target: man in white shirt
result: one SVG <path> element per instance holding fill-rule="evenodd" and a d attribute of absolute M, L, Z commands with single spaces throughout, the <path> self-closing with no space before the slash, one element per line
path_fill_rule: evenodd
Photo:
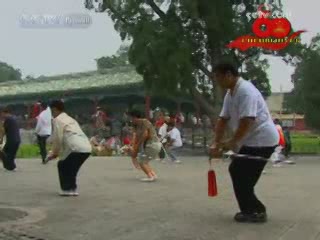
<path fill-rule="evenodd" d="M 45 160 L 47 155 L 46 143 L 48 138 L 51 136 L 52 132 L 52 115 L 51 110 L 46 103 L 42 102 L 41 105 L 42 111 L 38 117 L 37 118 L 37 124 L 35 129 L 35 133 L 36 133 L 41 156 L 42 160 L 42 163 L 45 164 Z"/>
<path fill-rule="evenodd" d="M 166 116 L 164 119 L 164 121 L 163 125 L 159 128 L 158 135 L 162 144 L 162 146 L 161 150 L 159 154 L 160 159 L 162 162 L 165 158 L 165 153 L 164 149 L 166 145 L 167 141 L 168 133 L 168 124 L 170 121 L 170 117 Z"/>
<path fill-rule="evenodd" d="M 212 157 L 220 157 L 223 148 L 244 155 L 248 157 L 241 157 L 239 156 L 233 157 L 229 170 L 233 184 L 235 194 L 241 211 L 235 215 L 234 219 L 239 222 L 264 222 L 267 220 L 266 207 L 259 201 L 254 192 L 254 188 L 260 177 L 267 162 L 262 159 L 269 159 L 279 142 L 279 136 L 271 117 L 269 111 L 262 95 L 256 87 L 251 83 L 240 78 L 238 71 L 235 67 L 230 64 L 219 64 L 214 71 L 215 79 L 220 86 L 228 91 L 225 97 L 220 117 L 216 125 L 215 134 L 215 138 L 211 153 Z M 224 143 L 222 141 L 227 125 L 231 128 L 233 135 L 232 139 Z M 262 157 L 258 160 L 251 157 Z"/>
<path fill-rule="evenodd" d="M 53 143 L 52 150 L 46 160 L 48 161 L 56 158 L 60 155 L 60 160 L 58 163 L 58 168 L 60 184 L 62 191 L 59 195 L 64 196 L 78 196 L 76 178 L 79 170 L 83 163 L 88 159 L 91 154 L 92 148 L 89 140 L 76 121 L 64 112 L 64 103 L 59 100 L 55 100 L 50 105 L 54 119 L 53 122 Z"/>
<path fill-rule="evenodd" d="M 170 122 L 168 125 L 168 130 L 169 130 L 168 134 L 169 138 L 169 142 L 167 146 L 167 153 L 171 159 L 174 163 L 181 163 L 181 161 L 177 159 L 176 154 L 179 149 L 183 146 L 183 144 L 181 136 L 180 131 L 176 128 L 175 123 Z"/>

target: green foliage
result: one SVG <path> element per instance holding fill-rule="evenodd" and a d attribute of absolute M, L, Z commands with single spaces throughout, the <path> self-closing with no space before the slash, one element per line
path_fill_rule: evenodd
<path fill-rule="evenodd" d="M 38 146 L 37 145 L 29 144 L 24 144 L 20 146 L 17 154 L 17 158 L 40 158 L 40 151 Z"/>
<path fill-rule="evenodd" d="M 12 81 L 21 80 L 21 73 L 19 69 L 15 69 L 15 68 L 11 66 L 6 63 L 2 62 L 0 62 L 0 82 Z"/>
<path fill-rule="evenodd" d="M 311 153 L 315 154 L 315 153 L 319 154 L 320 152 L 320 140 L 319 136 L 297 136 L 293 135 L 292 138 L 292 152 L 301 154 L 306 153 Z"/>
<path fill-rule="evenodd" d="M 266 72 L 267 62 L 260 57 L 264 54 L 276 54 L 281 57 L 298 53 L 300 49 L 294 49 L 290 52 L 282 51 L 277 53 L 261 49 L 253 49 L 243 52 L 227 49 L 226 45 L 239 36 L 251 33 L 252 22 L 248 21 L 245 12 L 238 14 L 233 10 L 232 5 L 240 1 L 214 0 L 176 0 L 172 1 L 162 0 L 140 0 L 130 1 L 104 0 L 103 4 L 99 10 L 106 10 L 114 22 L 114 26 L 123 40 L 131 40 L 129 52 L 129 60 L 136 68 L 137 72 L 143 76 L 145 85 L 149 91 L 174 96 L 180 93 L 194 92 L 195 86 L 207 101 L 219 102 L 216 89 L 209 78 L 210 74 L 210 68 L 225 59 L 234 63 L 239 67 L 246 67 L 248 71 L 242 74 L 253 81 L 266 97 L 270 94 L 270 84 Z M 248 13 L 257 10 L 249 0 L 244 0 Z M 94 8 L 93 0 L 86 0 L 86 8 Z"/>
<path fill-rule="evenodd" d="M 104 71 L 102 70 L 109 69 L 119 67 L 123 67 L 128 65 L 128 47 L 126 46 L 121 46 L 116 55 L 109 56 L 96 59 L 97 67 L 99 71 Z"/>
<path fill-rule="evenodd" d="M 255 86 L 261 91 L 262 95 L 266 97 L 270 95 L 271 93 L 271 88 L 266 71 L 268 69 L 269 65 L 267 60 L 263 60 L 259 61 L 254 58 L 251 58 L 246 64 L 246 71 L 241 75 L 246 79 L 250 79 Z"/>
<path fill-rule="evenodd" d="M 312 52 L 309 59 L 304 62 L 303 71 L 304 77 L 303 75 L 302 92 L 305 103 L 305 113 L 306 123 L 313 128 L 320 129 L 320 87 L 319 83 L 320 79 L 320 72 L 319 68 L 320 64 L 320 57 L 319 53 Z"/>
<path fill-rule="evenodd" d="M 287 105 L 290 110 L 295 112 L 304 113 L 305 115 L 306 123 L 311 127 L 320 130 L 320 107 L 319 109 L 320 101 L 320 87 L 319 83 L 320 79 L 320 35 L 317 35 L 312 41 L 308 48 L 305 49 L 302 56 L 304 60 L 299 63 L 292 77 L 292 80 L 294 84 L 294 89 L 291 94 L 287 99 Z"/>

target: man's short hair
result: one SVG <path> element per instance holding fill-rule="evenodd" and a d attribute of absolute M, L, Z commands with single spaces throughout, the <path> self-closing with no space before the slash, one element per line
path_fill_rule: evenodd
<path fill-rule="evenodd" d="M 130 113 L 128 115 L 132 117 L 138 118 L 142 118 L 142 113 L 138 110 L 133 110 L 128 112 Z"/>
<path fill-rule="evenodd" d="M 46 102 L 41 102 L 41 107 L 45 109 L 48 107 L 48 103 Z"/>
<path fill-rule="evenodd" d="M 219 73 L 225 75 L 228 73 L 230 73 L 235 76 L 239 76 L 239 74 L 238 70 L 233 64 L 227 63 L 221 63 L 217 65 L 216 65 L 213 70 L 214 73 Z"/>
<path fill-rule="evenodd" d="M 275 120 L 274 118 L 274 124 L 279 125 L 281 125 L 281 121 L 280 120 L 276 118 Z"/>
<path fill-rule="evenodd" d="M 65 108 L 64 105 L 63 101 L 59 100 L 53 100 L 50 104 L 50 108 L 53 109 L 51 108 L 55 108 L 59 111 L 63 112 Z"/>

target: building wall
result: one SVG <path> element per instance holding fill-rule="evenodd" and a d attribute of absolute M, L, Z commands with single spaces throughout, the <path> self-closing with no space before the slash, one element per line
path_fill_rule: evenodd
<path fill-rule="evenodd" d="M 294 130 L 297 131 L 303 131 L 308 130 L 306 127 L 304 119 L 297 119 L 295 122 Z"/>
<path fill-rule="evenodd" d="M 288 127 L 295 131 L 304 131 L 308 130 L 305 123 L 304 116 L 300 115 L 288 114 L 283 114 L 283 105 L 284 101 L 285 93 L 272 93 L 271 96 L 266 99 L 266 102 L 273 118 L 277 118 L 281 120 L 284 126 Z"/>
<path fill-rule="evenodd" d="M 266 100 L 266 102 L 271 113 L 278 113 L 282 111 L 282 108 L 284 100 L 284 93 L 272 93 Z"/>

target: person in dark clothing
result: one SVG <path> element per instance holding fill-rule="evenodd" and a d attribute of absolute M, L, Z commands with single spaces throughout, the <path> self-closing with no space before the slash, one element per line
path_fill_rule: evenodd
<path fill-rule="evenodd" d="M 0 155 L 1 160 L 2 158 L 4 168 L 9 171 L 15 171 L 16 167 L 15 160 L 17 152 L 19 148 L 21 142 L 20 131 L 16 118 L 11 114 L 7 108 L 5 108 L 1 110 L 1 117 L 4 123 L 3 124 L 4 130 L 4 134 L 6 138 L 6 142 L 4 146 Z"/>

